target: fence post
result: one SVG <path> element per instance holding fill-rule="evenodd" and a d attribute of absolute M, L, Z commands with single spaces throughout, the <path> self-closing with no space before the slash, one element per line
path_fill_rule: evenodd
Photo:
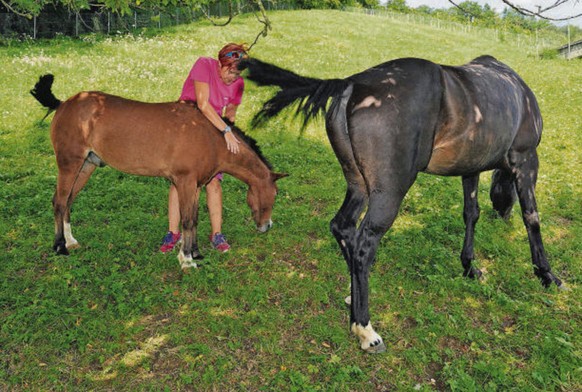
<path fill-rule="evenodd" d="M 33 39 L 35 39 L 36 41 L 37 35 L 37 17 L 38 16 L 34 15 L 33 20 Z"/>
<path fill-rule="evenodd" d="M 75 32 L 77 38 L 79 35 L 79 14 L 77 11 L 75 14 Z"/>

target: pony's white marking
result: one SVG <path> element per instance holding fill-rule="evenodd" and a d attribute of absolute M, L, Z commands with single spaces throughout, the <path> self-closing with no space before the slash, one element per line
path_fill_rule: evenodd
<path fill-rule="evenodd" d="M 73 249 L 79 247 L 78 241 L 72 236 L 71 226 L 70 223 L 64 222 L 63 227 L 64 225 L 64 235 L 66 243 L 66 248 L 69 249 Z"/>
<path fill-rule="evenodd" d="M 190 255 L 186 257 L 184 254 L 182 249 L 181 248 L 178 257 L 178 259 L 180 263 L 181 268 L 185 273 L 188 269 L 193 268 L 197 268 L 197 264 L 195 263 Z"/>
<path fill-rule="evenodd" d="M 354 334 L 360 339 L 361 347 L 363 350 L 370 351 L 384 351 L 385 347 L 382 338 L 375 332 L 370 323 L 365 327 L 356 323 L 353 323 L 351 329 Z"/>
<path fill-rule="evenodd" d="M 478 106 L 475 105 L 474 107 L 475 115 L 475 120 L 477 124 L 483 120 L 483 117 Z"/>
<path fill-rule="evenodd" d="M 473 191 L 470 195 L 471 199 L 475 199 L 476 195 L 476 191 Z"/>
<path fill-rule="evenodd" d="M 395 79 L 393 78 L 389 78 L 384 80 L 380 83 L 387 84 L 396 85 L 397 83 Z"/>
<path fill-rule="evenodd" d="M 365 98 L 359 103 L 359 104 L 355 106 L 352 112 L 354 112 L 360 109 L 365 108 L 372 106 L 376 107 L 376 108 L 381 106 L 382 102 L 373 96 L 369 96 Z"/>
<path fill-rule="evenodd" d="M 346 243 L 345 240 L 342 239 L 341 242 L 342 247 L 346 248 L 344 247 L 346 247 Z"/>

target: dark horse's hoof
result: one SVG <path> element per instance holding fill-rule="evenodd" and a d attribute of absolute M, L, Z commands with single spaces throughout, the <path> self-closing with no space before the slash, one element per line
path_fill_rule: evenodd
<path fill-rule="evenodd" d="M 204 256 L 202 254 L 198 253 L 192 253 L 192 258 L 195 260 L 200 260 L 204 259 Z"/>
<path fill-rule="evenodd" d="M 472 265 L 469 269 L 464 272 L 463 276 L 466 277 L 473 279 L 480 279 L 482 276 L 482 272 L 477 268 L 473 266 Z"/>
<path fill-rule="evenodd" d="M 565 285 L 563 285 L 562 281 L 559 279 L 549 271 L 545 272 L 541 272 L 540 270 L 536 269 L 535 271 L 535 275 L 539 278 L 542 284 L 545 288 L 549 288 L 550 287 L 552 283 L 554 283 L 561 289 L 566 289 Z"/>
<path fill-rule="evenodd" d="M 383 341 L 379 343 L 371 346 L 364 350 L 369 354 L 377 354 L 382 353 L 386 351 L 386 347 Z"/>

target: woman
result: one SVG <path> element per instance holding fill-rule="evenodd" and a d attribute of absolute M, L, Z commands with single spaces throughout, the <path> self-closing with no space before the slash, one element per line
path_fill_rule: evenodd
<path fill-rule="evenodd" d="M 198 108 L 216 128 L 217 132 L 223 132 L 229 152 L 237 154 L 239 149 L 239 141 L 222 118 L 223 116 L 234 124 L 237 109 L 241 102 L 244 86 L 244 82 L 237 67 L 240 60 L 248 56 L 244 45 L 230 43 L 223 47 L 218 54 L 218 60 L 210 57 L 201 57 L 196 61 L 184 83 L 180 100 L 196 102 Z M 206 186 L 207 202 L 211 225 L 211 230 L 210 240 L 214 248 L 221 252 L 226 252 L 231 248 L 222 232 L 222 190 L 221 185 L 222 173 L 218 173 Z M 177 189 L 172 184 L 169 194 L 168 210 L 169 230 L 163 240 L 160 250 L 165 253 L 172 250 L 181 237 L 179 230 L 180 224 L 180 215 Z"/>

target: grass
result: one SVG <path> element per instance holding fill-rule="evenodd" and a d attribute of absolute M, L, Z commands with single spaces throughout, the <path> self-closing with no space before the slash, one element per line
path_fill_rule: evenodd
<path fill-rule="evenodd" d="M 182 275 L 175 254 L 163 255 L 156 250 L 166 227 L 166 180 L 129 176 L 105 167 L 96 172 L 73 206 L 73 230 L 82 247 L 66 258 L 52 255 L 53 220 L 50 203 L 57 173 L 46 123 L 38 122 L 45 113 L 27 92 L 42 73 L 55 73 L 54 93 L 62 100 L 80 90 L 93 89 L 147 101 L 175 100 L 191 64 L 199 55 L 213 55 L 228 41 L 252 41 L 258 28 L 253 17 L 241 17 L 223 29 L 203 23 L 140 35 L 18 44 L 0 48 L 1 121 L 0 128 L 0 390 L 334 390 L 573 391 L 582 389 L 580 280 L 582 254 L 581 197 L 582 99 L 580 61 L 540 60 L 508 43 L 375 17 L 330 11 L 270 13 L 274 30 L 253 49 L 253 55 L 312 77 L 344 77 L 392 58 L 414 56 L 448 64 L 461 64 L 481 54 L 491 53 L 517 70 L 537 94 L 545 119 L 544 138 L 539 149 L 541 164 L 537 195 L 545 242 L 554 271 L 569 285 L 571 291 L 544 290 L 533 276 L 525 231 L 517 210 L 508 223 L 495 219 L 487 194 L 489 174 L 483 175 L 480 190 L 482 213 L 476 236 L 477 265 L 487 274 L 482 282 L 463 280 L 459 258 L 463 237 L 461 180 L 421 175 L 407 196 L 395 226 L 383 240 L 371 278 L 371 310 L 375 327 L 387 342 L 388 352 L 377 356 L 363 354 L 348 330 L 349 316 L 344 301 L 349 281 L 341 255 L 327 225 L 341 204 L 346 186 L 320 121 L 310 124 L 300 140 L 297 123 L 281 117 L 262 129 L 249 129 L 248 122 L 271 91 L 248 84 L 238 123 L 257 139 L 277 170 L 292 174 L 279 182 L 280 192 L 274 214 L 275 227 L 265 236 L 255 233 L 245 201 L 246 187 L 229 176 L 224 180 L 225 228 L 234 250 L 224 255 L 212 252 L 206 238 L 210 226 L 205 208 L 201 210 L 200 243 L 205 259 L 201 269 Z"/>

